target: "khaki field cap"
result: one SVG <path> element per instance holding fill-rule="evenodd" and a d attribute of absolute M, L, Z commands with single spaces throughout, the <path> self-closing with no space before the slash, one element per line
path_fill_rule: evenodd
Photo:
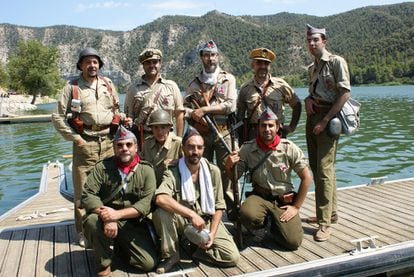
<path fill-rule="evenodd" d="M 161 60 L 162 56 L 162 54 L 161 50 L 153 48 L 148 48 L 146 49 L 140 53 L 139 57 L 139 61 L 141 64 L 148 60 L 156 59 L 157 60 Z"/>
<path fill-rule="evenodd" d="M 321 29 L 317 28 L 314 27 L 309 24 L 307 24 L 307 35 L 311 35 L 317 33 L 321 34 L 325 36 L 326 36 L 326 29 L 324 28 Z"/>
<path fill-rule="evenodd" d="M 218 53 L 218 48 L 214 41 L 212 40 L 210 40 L 200 47 L 199 51 L 200 55 L 204 53 L 205 52 Z"/>
<path fill-rule="evenodd" d="M 251 59 L 264 60 L 270 62 L 272 62 L 276 57 L 275 53 L 272 51 L 266 48 L 255 48 L 257 49 L 253 49 L 250 53 L 250 57 Z"/>

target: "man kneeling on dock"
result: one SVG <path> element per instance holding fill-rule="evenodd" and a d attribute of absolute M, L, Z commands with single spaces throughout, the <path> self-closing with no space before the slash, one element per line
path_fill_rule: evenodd
<path fill-rule="evenodd" d="M 239 153 L 233 152 L 226 160 L 226 171 L 231 177 L 233 166 L 237 166 L 238 178 L 246 170 L 251 175 L 253 191 L 246 194 L 247 197 L 240 209 L 240 219 L 242 224 L 250 230 L 255 230 L 263 228 L 270 222 L 270 234 L 275 241 L 286 249 L 295 250 L 300 246 L 303 238 L 303 231 L 299 214 L 299 210 L 304 201 L 311 182 L 310 170 L 302 152 L 294 143 L 286 139 L 281 139 L 277 134 L 280 126 L 276 115 L 267 107 L 260 117 L 258 123 L 258 135 L 255 140 L 249 141 L 242 145 Z M 292 170 L 296 172 L 301 181 L 299 186 L 298 193 L 293 193 L 294 187 L 291 181 L 291 174 Z"/>
<path fill-rule="evenodd" d="M 219 168 L 203 158 L 204 144 L 203 137 L 190 125 L 182 140 L 184 157 L 180 159 L 177 166 L 173 166 L 164 173 L 163 181 L 156 192 L 155 202 L 158 207 L 153 214 L 153 221 L 158 234 L 161 240 L 161 253 L 163 260 L 157 268 L 157 273 L 161 274 L 167 272 L 180 260 L 179 243 L 183 234 L 192 242 L 196 249 L 192 256 L 200 260 L 206 261 L 218 266 L 233 266 L 237 264 L 240 254 L 232 237 L 225 227 L 221 220 L 223 212 L 226 207 L 224 200 L 220 172 Z"/>
<path fill-rule="evenodd" d="M 113 252 L 119 253 L 125 256 L 130 265 L 144 271 L 149 271 L 153 269 L 158 261 L 156 248 L 146 222 L 142 220 L 150 213 L 151 203 L 156 187 L 156 180 L 154 171 L 149 163 L 141 161 L 137 153 L 137 141 L 135 136 L 121 125 L 116 132 L 113 144 L 115 156 L 106 159 L 97 163 L 88 177 L 82 193 L 81 203 L 88 213 L 83 220 L 83 228 L 88 242 L 94 250 L 98 269 L 98 276 L 109 276 L 111 272 L 111 267 Z M 114 243 L 114 251 L 109 247 Z"/>

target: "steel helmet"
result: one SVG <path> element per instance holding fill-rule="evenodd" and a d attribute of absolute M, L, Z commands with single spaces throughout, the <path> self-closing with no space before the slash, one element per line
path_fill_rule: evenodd
<path fill-rule="evenodd" d="M 337 136 L 341 134 L 342 130 L 342 124 L 340 120 L 336 117 L 334 117 L 329 121 L 328 128 L 330 134 L 334 136 Z"/>
<path fill-rule="evenodd" d="M 167 111 L 160 109 L 158 109 L 152 113 L 149 119 L 148 126 L 157 125 L 173 125 L 172 120 L 170 115 Z"/>
<path fill-rule="evenodd" d="M 101 68 L 104 64 L 102 61 L 102 60 L 98 53 L 94 48 L 88 47 L 86 48 L 84 48 L 79 54 L 79 56 L 77 64 L 77 69 L 80 70 L 81 70 L 80 65 L 81 62 L 84 57 L 89 56 L 95 56 L 98 58 L 99 64 L 99 68 Z"/>

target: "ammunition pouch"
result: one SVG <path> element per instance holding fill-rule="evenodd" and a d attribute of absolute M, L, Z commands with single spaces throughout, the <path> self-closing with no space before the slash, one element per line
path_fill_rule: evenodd
<path fill-rule="evenodd" d="M 74 117 L 70 118 L 67 119 L 68 122 L 70 126 L 74 129 L 76 133 L 81 134 L 83 133 L 84 129 L 84 122 L 80 119 L 79 115 L 75 115 Z"/>

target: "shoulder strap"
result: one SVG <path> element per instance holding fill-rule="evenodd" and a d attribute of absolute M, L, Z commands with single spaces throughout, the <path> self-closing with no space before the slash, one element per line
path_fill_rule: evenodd
<path fill-rule="evenodd" d="M 253 175 L 254 172 L 264 163 L 267 158 L 271 155 L 272 151 L 271 150 L 267 152 L 266 152 L 265 156 L 250 170 L 250 174 Z"/>
<path fill-rule="evenodd" d="M 78 79 L 75 79 L 71 81 L 72 89 L 72 99 L 77 99 L 77 100 L 81 99 L 79 97 L 79 92 Z"/>
<path fill-rule="evenodd" d="M 108 89 L 108 91 L 112 97 L 113 99 L 113 107 L 114 112 L 118 110 L 119 106 L 118 102 L 116 100 L 115 96 L 113 94 L 112 86 L 110 84 L 106 79 L 105 77 L 99 75 L 99 79 L 101 79 L 106 85 Z"/>
<path fill-rule="evenodd" d="M 122 190 L 123 186 L 123 182 L 120 184 L 118 184 L 117 188 L 106 198 L 103 200 L 102 201 L 105 206 L 108 203 Z M 133 174 L 137 171 L 136 170 L 140 163 L 139 162 L 127 176 L 125 179 L 126 181 L 127 186 L 128 184 L 128 183 Z"/>

